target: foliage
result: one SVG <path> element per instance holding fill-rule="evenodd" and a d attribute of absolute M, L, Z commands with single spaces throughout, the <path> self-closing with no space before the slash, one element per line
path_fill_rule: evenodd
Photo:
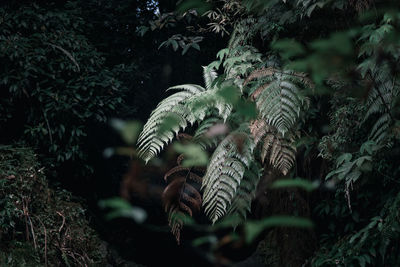
<path fill-rule="evenodd" d="M 266 180 L 269 172 L 277 171 L 288 179 L 301 172 L 308 179 L 315 179 L 315 173 L 323 179 L 314 184 L 293 180 L 282 180 L 282 186 L 298 185 L 306 188 L 333 189 L 334 192 L 318 197 L 315 213 L 317 223 L 333 215 L 338 216 L 338 222 L 332 221 L 325 227 L 320 227 L 318 231 L 321 250 L 308 263 L 317 267 L 325 264 L 396 265 L 399 260 L 393 257 L 386 263 L 385 257 L 399 248 L 391 243 L 397 239 L 398 218 L 394 206 L 398 197 L 391 192 L 381 197 L 383 188 L 398 188 L 396 175 L 398 168 L 393 162 L 398 159 L 399 91 L 398 71 L 400 12 L 394 1 L 242 1 L 227 0 L 223 1 L 206 1 L 211 4 L 205 15 L 210 21 L 209 31 L 230 33 L 230 42 L 217 55 L 217 59 L 204 68 L 205 86 L 183 84 L 172 88 L 181 90 L 164 99 L 152 113 L 141 134 L 138 144 L 141 156 L 146 162 L 160 153 L 181 131 L 202 129 L 206 118 L 224 123 L 227 129 L 217 136 L 204 134 L 201 139 L 212 136 L 212 146 L 203 149 L 211 154 L 202 183 L 203 208 L 210 220 L 214 223 L 228 214 L 239 205 L 248 208 L 259 179 L 260 170 L 264 168 L 261 181 Z M 380 232 L 385 222 L 382 216 L 387 216 L 392 232 L 384 237 Z M 381 247 L 380 256 L 377 248 L 364 252 L 369 236 L 374 237 L 374 247 Z M 366 207 L 378 195 L 379 205 L 370 211 Z M 375 177 L 383 177 L 386 182 L 379 182 Z M 312 165 L 313 161 L 322 162 L 321 166 Z M 244 219 L 247 212 L 233 211 L 241 214 Z M 246 176 L 250 171 L 253 175 L 251 179 Z M 311 162 L 307 170 L 304 162 Z M 335 20 L 335 24 L 329 23 L 330 19 Z M 386 154 L 393 155 L 391 161 Z"/>
<path fill-rule="evenodd" d="M 94 232 L 90 227 L 83 207 L 73 199 L 70 192 L 63 190 L 50 188 L 45 177 L 45 169 L 41 168 L 32 149 L 18 146 L 4 146 L 0 146 L 0 183 L 1 207 L 0 236 L 2 247 L 0 258 L 1 265 L 12 266 L 36 266 L 40 265 L 61 266 L 99 264 L 104 263 L 104 255 L 99 254 L 100 241 Z"/>
<path fill-rule="evenodd" d="M 215 229 L 235 228 L 235 233 L 219 238 L 213 233 L 197 242 L 201 246 L 208 242 L 218 251 L 228 244 L 238 248 L 254 245 L 264 234 L 265 262 L 270 266 L 330 266 L 399 266 L 399 180 L 400 96 L 399 69 L 400 11 L 397 1 L 389 0 L 268 0 L 201 0 L 179 1 L 176 11 L 170 12 L 177 1 L 96 1 L 74 1 L 63 4 L 5 4 L 0 7 L 0 57 L 4 63 L 0 68 L 0 113 L 1 137 L 7 140 L 24 140 L 47 159 L 46 165 L 72 162 L 86 164 L 85 144 L 90 123 L 104 123 L 111 113 L 125 113 L 123 96 L 135 96 L 129 101 L 144 117 L 160 95 L 159 88 L 169 87 L 166 97 L 155 107 L 138 137 L 140 124 L 115 120 L 111 122 L 130 146 L 137 141 L 138 149 L 127 148 L 128 154 L 141 157 L 146 163 L 162 166 L 167 185 L 162 196 L 169 223 L 178 242 L 184 242 L 181 233 L 184 224 L 200 218 L 204 213 Z M 19 265 L 62 257 L 66 266 L 71 259 L 86 262 L 97 259 L 95 255 L 88 258 L 66 253 L 63 247 L 51 247 L 51 241 L 66 237 L 68 218 L 62 225 L 61 230 L 48 231 L 67 216 L 56 206 L 57 212 L 49 211 L 53 206 L 42 196 L 37 198 L 49 207 L 28 206 L 30 214 L 13 199 L 17 196 L 26 198 L 41 188 L 54 194 L 42 180 L 26 190 L 17 177 L 21 170 L 2 179 L 4 188 L 13 187 L 14 193 L 5 195 L 2 201 L 1 238 L 9 239 L 13 232 L 19 239 L 7 244 L 28 255 Z M 109 199 L 102 206 L 114 209 L 109 217 L 122 216 L 138 218 L 139 210 L 118 199 Z M 155 159 L 169 144 L 179 155 L 173 168 L 167 168 Z M 193 84 L 169 86 L 172 70 L 181 82 L 194 78 L 186 75 L 193 65 L 205 65 Z M 223 41 L 225 47 L 213 55 L 214 61 L 208 62 L 208 53 L 215 52 L 205 44 Z M 311 215 L 315 226 L 314 230 L 289 229 L 290 225 L 310 227 L 309 220 L 294 217 Z M 165 47 L 183 51 L 182 55 L 172 54 Z M 49 224 L 39 213 L 50 212 Z M 71 207 L 72 218 L 83 215 Z M 82 255 L 83 248 L 76 244 L 77 250 L 70 250 Z M 110 36 L 96 36 L 103 28 Z M 54 197 L 54 203 L 64 202 L 62 197 Z M 70 247 L 77 242 L 73 239 L 65 243 Z M 93 18 L 89 24 L 83 17 Z M 127 80 L 132 91 L 127 92 Z M 203 78 L 203 85 L 196 84 Z M 13 165 L 8 171 L 17 170 Z"/>
<path fill-rule="evenodd" d="M 29 3 L 19 5 L 5 4 L 0 9 L 1 24 L 0 39 L 0 58 L 3 63 L 0 70 L 1 98 L 0 102 L 2 137 L 8 140 L 22 139 L 32 146 L 37 147 L 46 160 L 46 166 L 53 166 L 68 161 L 79 163 L 82 171 L 87 173 L 91 168 L 85 161 L 87 156 L 83 149 L 88 131 L 88 125 L 95 123 L 104 123 L 109 115 L 123 104 L 122 96 L 124 92 L 124 88 L 119 81 L 114 78 L 116 72 L 122 73 L 126 71 L 123 65 L 116 66 L 112 70 L 104 67 L 104 59 L 84 35 L 83 28 L 85 24 L 75 3 L 69 2 L 63 9 L 59 9 L 54 4 L 40 5 Z"/>

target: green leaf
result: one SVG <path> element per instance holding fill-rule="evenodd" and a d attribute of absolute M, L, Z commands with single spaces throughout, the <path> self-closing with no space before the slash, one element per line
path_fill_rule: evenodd
<path fill-rule="evenodd" d="M 217 58 L 220 58 L 218 59 L 223 60 L 225 57 L 226 56 L 228 55 L 230 50 L 228 49 L 230 48 L 225 48 L 221 50 L 217 53 Z"/>
<path fill-rule="evenodd" d="M 140 122 L 136 121 L 124 121 L 117 119 L 112 119 L 110 122 L 111 126 L 120 133 L 121 136 L 124 141 L 125 142 L 130 145 L 134 144 L 136 141 L 142 128 L 142 124 Z"/>
<path fill-rule="evenodd" d="M 178 6 L 177 11 L 178 13 L 182 14 L 192 9 L 196 10 L 197 11 L 199 15 L 203 15 L 206 12 L 212 8 L 212 5 L 203 0 L 186 0 Z"/>
<path fill-rule="evenodd" d="M 319 186 L 317 183 L 313 183 L 307 180 L 306 180 L 298 178 L 294 179 L 280 179 L 274 182 L 271 186 L 271 188 L 276 189 L 281 188 L 294 187 L 298 187 L 303 189 L 308 192 L 315 190 Z"/>
<path fill-rule="evenodd" d="M 198 43 L 192 43 L 192 45 L 191 46 L 197 50 L 200 51 L 200 45 L 199 47 Z"/>
<path fill-rule="evenodd" d="M 256 104 L 252 101 L 240 99 L 240 101 L 238 101 L 234 107 L 236 110 L 237 114 L 243 115 L 246 119 L 247 120 L 251 120 L 256 118 L 258 114 L 258 111 L 256 107 Z"/>
<path fill-rule="evenodd" d="M 104 200 L 99 201 L 99 206 L 104 209 L 109 208 L 107 209 L 111 209 L 111 212 L 107 213 L 106 218 L 108 220 L 121 217 L 130 218 L 134 220 L 138 223 L 142 223 L 146 220 L 147 216 L 147 215 L 146 211 L 139 207 L 131 206 L 130 203 L 123 199 L 118 197 L 114 197 L 116 198 L 112 198 Z"/>
<path fill-rule="evenodd" d="M 360 149 L 360 153 L 363 154 L 366 152 L 370 155 L 372 155 L 372 153 L 378 149 L 379 149 L 379 147 L 376 143 L 376 142 L 372 140 L 368 140 L 361 145 Z"/>
<path fill-rule="evenodd" d="M 218 241 L 217 237 L 214 235 L 209 235 L 201 237 L 195 239 L 192 241 L 192 245 L 195 247 L 198 247 L 205 244 L 216 244 Z"/>
<path fill-rule="evenodd" d="M 352 158 L 352 154 L 350 153 L 345 153 L 343 154 L 337 158 L 336 163 L 336 167 L 342 166 L 341 165 L 345 162 L 349 162 Z"/>
<path fill-rule="evenodd" d="M 191 144 L 183 145 L 179 143 L 175 143 L 173 147 L 174 147 L 175 151 L 184 155 L 184 159 L 182 163 L 182 166 L 186 167 L 199 166 L 203 166 L 207 165 L 208 161 L 208 157 L 207 153 L 203 150 L 201 146 L 197 144 Z"/>
<path fill-rule="evenodd" d="M 273 216 L 257 221 L 247 221 L 244 225 L 245 237 L 246 243 L 250 243 L 254 241 L 265 229 L 272 227 L 288 227 L 309 228 L 313 228 L 313 223 L 309 219 L 297 217 L 289 216 Z"/>
<path fill-rule="evenodd" d="M 279 51 L 283 59 L 289 59 L 296 56 L 303 55 L 305 54 L 305 49 L 303 45 L 293 39 L 283 39 L 275 42 L 271 45 L 273 49 Z"/>
<path fill-rule="evenodd" d="M 180 118 L 178 115 L 171 113 L 164 117 L 161 122 L 158 130 L 160 135 L 161 134 L 162 134 L 178 126 L 179 126 Z"/>

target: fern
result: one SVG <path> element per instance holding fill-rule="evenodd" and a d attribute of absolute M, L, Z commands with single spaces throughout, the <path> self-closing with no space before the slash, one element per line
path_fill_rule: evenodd
<path fill-rule="evenodd" d="M 295 137 L 289 133 L 285 137 L 280 133 L 272 126 L 268 125 L 265 120 L 260 119 L 260 120 L 253 121 L 250 127 L 250 130 L 252 134 L 256 145 L 258 144 L 260 148 L 260 154 L 263 164 L 268 156 L 269 160 L 269 164 L 275 168 L 281 171 L 282 175 L 286 175 L 295 163 L 296 152 L 296 148 L 294 144 Z"/>
<path fill-rule="evenodd" d="M 194 168 L 189 168 L 181 166 L 182 159 L 182 155 L 177 158 L 178 165 L 167 172 L 164 177 L 165 181 L 169 181 L 168 185 L 164 190 L 162 196 L 165 210 L 168 214 L 168 219 L 171 231 L 179 244 L 180 241 L 181 231 L 185 221 L 186 216 L 192 217 L 194 213 L 199 212 L 201 208 L 202 198 L 200 193 L 196 187 L 200 187 L 202 180 L 201 176 L 202 174 L 202 169 Z"/>
<path fill-rule="evenodd" d="M 250 165 L 253 158 L 254 143 L 246 131 L 247 125 L 241 125 L 243 126 L 229 135 L 218 145 L 211 158 L 203 182 L 202 188 L 204 189 L 203 196 L 203 205 L 205 209 L 205 212 L 213 222 L 224 216 L 232 201 L 241 182 L 243 176 L 246 170 Z"/>
<path fill-rule="evenodd" d="M 394 107 L 396 98 L 399 94 L 399 85 L 396 78 L 391 76 L 389 70 L 384 66 L 378 71 L 372 74 L 373 83 L 374 85 L 372 89 L 369 93 L 366 103 L 367 111 L 364 118 L 364 122 L 371 118 L 372 114 L 380 114 L 379 118 L 375 122 L 371 130 L 369 135 L 369 139 L 378 143 L 383 143 L 390 127 L 393 121 L 391 113 Z"/>
<path fill-rule="evenodd" d="M 283 136 L 294 127 L 300 116 L 300 112 L 308 107 L 309 102 L 307 98 L 301 95 L 301 89 L 312 86 L 310 81 L 306 78 L 304 74 L 299 74 L 287 71 L 279 71 L 272 68 L 268 68 L 255 71 L 246 79 L 245 83 L 246 85 L 256 78 L 262 78 L 261 82 L 257 82 L 250 88 L 251 96 L 255 101 L 262 118 L 266 120 L 268 124 L 275 127 Z"/>
<path fill-rule="evenodd" d="M 185 106 L 181 104 L 189 98 L 202 91 L 196 87 L 189 86 L 181 87 L 187 90 L 176 93 L 163 100 L 151 114 L 149 119 L 144 126 L 142 131 L 138 138 L 139 156 L 147 162 L 156 155 L 163 149 L 164 145 L 172 141 L 174 134 L 178 132 L 180 128 L 185 128 L 187 125 L 186 114 L 190 113 L 185 110 Z M 160 133 L 160 126 L 163 120 L 167 119 L 167 116 L 171 116 L 172 113 L 179 118 L 179 125 L 175 126 L 175 128 L 168 132 Z"/>
<path fill-rule="evenodd" d="M 255 196 L 256 189 L 262 173 L 262 170 L 258 163 L 252 162 L 249 169 L 246 170 L 244 174 L 241 182 L 234 197 L 231 205 L 227 212 L 227 215 L 235 216 L 238 220 L 236 224 L 246 220 L 247 213 L 250 212 L 252 200 Z"/>
<path fill-rule="evenodd" d="M 188 124 L 192 124 L 197 121 L 201 121 L 210 113 L 209 110 L 218 110 L 217 115 L 225 119 L 227 118 L 232 110 L 232 105 L 224 100 L 218 93 L 218 88 L 216 86 L 212 87 L 213 82 L 216 77 L 216 73 L 204 67 L 204 76 L 206 88 L 198 85 L 190 84 L 181 85 L 172 87 L 166 90 L 182 90 L 174 94 L 161 101 L 156 108 L 151 114 L 149 119 L 144 126 L 142 131 L 138 138 L 139 156 L 147 162 L 159 153 L 163 149 L 166 144 L 170 143 L 179 131 L 186 128 Z M 162 127 L 169 118 L 172 118 L 173 122 L 166 131 L 161 131 Z"/>
<path fill-rule="evenodd" d="M 216 117 L 210 117 L 212 118 L 208 118 L 201 122 L 197 128 L 193 137 L 193 142 L 199 145 L 205 150 L 208 148 L 215 148 L 222 139 L 220 138 L 223 136 L 219 135 L 210 137 L 211 136 L 207 136 L 208 131 L 214 126 L 220 123 L 222 123 L 221 119 Z"/>

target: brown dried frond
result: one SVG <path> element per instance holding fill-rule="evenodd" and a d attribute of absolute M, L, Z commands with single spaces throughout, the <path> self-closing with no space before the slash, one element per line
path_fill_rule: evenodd
<path fill-rule="evenodd" d="M 266 132 L 268 132 L 270 127 L 265 120 L 261 119 L 259 119 L 251 122 L 250 127 L 250 131 L 254 139 L 255 145 L 257 145 L 262 138 L 264 135 L 265 137 Z"/>
<path fill-rule="evenodd" d="M 275 73 L 279 73 L 295 77 L 299 79 L 301 79 L 299 80 L 310 88 L 314 88 L 315 86 L 311 79 L 308 78 L 308 74 L 303 72 L 296 72 L 282 71 L 282 70 L 271 67 L 266 67 L 268 68 L 263 68 L 255 70 L 247 77 L 243 84 L 243 86 L 245 86 L 252 81 L 256 79 L 274 75 Z M 264 89 L 268 86 L 263 85 Z"/>
<path fill-rule="evenodd" d="M 295 163 L 296 149 L 293 143 L 294 139 L 290 136 L 283 137 L 280 133 L 276 132 L 269 132 L 265 135 L 261 154 L 262 162 L 264 163 L 267 156 L 269 156 L 269 163 L 277 169 L 280 170 L 283 175 L 285 175 L 288 173 Z"/>
<path fill-rule="evenodd" d="M 260 154 L 262 162 L 265 163 L 268 156 L 269 160 L 269 163 L 275 168 L 281 171 L 283 175 L 287 174 L 294 164 L 295 162 L 296 149 L 293 144 L 294 138 L 288 134 L 284 137 L 264 120 L 259 119 L 254 121 L 250 125 L 250 131 L 254 139 L 256 145 L 260 143 L 261 154 Z"/>
<path fill-rule="evenodd" d="M 273 75 L 276 72 L 280 72 L 280 71 L 274 68 L 270 67 L 266 68 L 264 68 L 258 69 L 252 72 L 246 79 L 243 84 L 243 86 L 245 86 L 250 82 L 255 79 L 264 77 Z"/>
<path fill-rule="evenodd" d="M 168 219 L 172 234 L 174 235 L 179 245 L 180 242 L 181 232 L 184 223 L 184 219 L 186 215 L 191 217 L 196 213 L 200 211 L 202 203 L 202 198 L 199 191 L 202 180 L 203 169 L 185 167 L 178 165 L 171 169 L 165 174 L 164 179 L 169 182 L 162 195 L 165 210 L 168 214 Z M 180 164 L 183 159 L 182 154 L 178 158 L 178 164 Z"/>
<path fill-rule="evenodd" d="M 177 165 L 179 166 L 176 166 L 171 169 L 165 174 L 164 179 L 167 183 L 168 178 L 173 175 L 183 172 L 190 172 L 190 168 L 186 167 L 184 167 Z"/>
<path fill-rule="evenodd" d="M 270 83 L 266 83 L 262 85 L 257 88 L 251 95 L 251 98 L 254 102 L 262 92 L 264 90 L 270 85 Z"/>

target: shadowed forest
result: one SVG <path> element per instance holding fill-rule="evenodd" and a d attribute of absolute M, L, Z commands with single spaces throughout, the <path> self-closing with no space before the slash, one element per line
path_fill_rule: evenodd
<path fill-rule="evenodd" d="M 396 0 L 118 0 L 20 1 L 2 0 L 0 6 L 0 266 L 186 266 L 286 267 L 361 266 L 400 266 L 400 3 Z"/>

